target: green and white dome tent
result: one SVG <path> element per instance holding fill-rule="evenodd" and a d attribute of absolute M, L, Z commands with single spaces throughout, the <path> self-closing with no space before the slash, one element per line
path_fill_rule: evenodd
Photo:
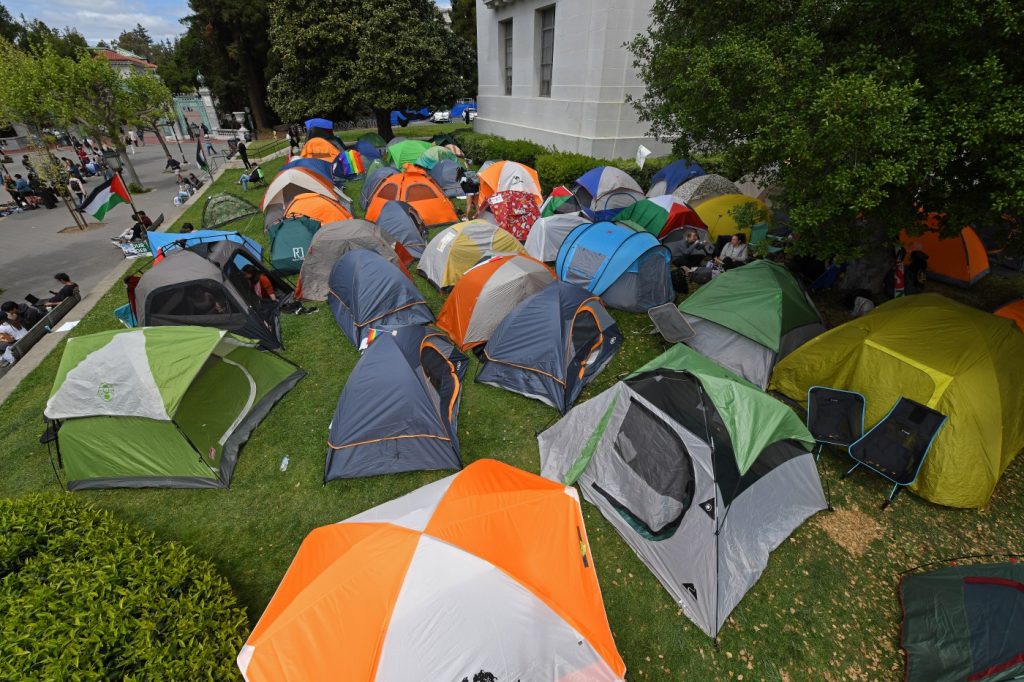
<path fill-rule="evenodd" d="M 211 327 L 175 326 L 109 331 L 69 339 L 44 414 L 48 419 L 59 422 L 58 448 L 69 490 L 121 487 L 228 488 L 240 448 L 276 402 L 304 376 L 303 370 L 276 354 L 256 350 L 256 343 Z"/>

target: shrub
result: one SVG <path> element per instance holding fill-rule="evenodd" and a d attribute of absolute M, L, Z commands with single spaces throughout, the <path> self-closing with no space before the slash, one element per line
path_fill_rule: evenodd
<path fill-rule="evenodd" d="M 555 186 L 564 185 L 571 188 L 575 180 L 589 170 L 605 163 L 592 157 L 580 154 L 565 152 L 555 152 L 537 157 L 536 168 L 543 188 L 546 193 L 550 192 Z"/>
<path fill-rule="evenodd" d="M 461 130 L 455 133 L 457 143 L 467 157 L 473 159 L 477 164 L 489 159 L 498 160 L 513 160 L 535 168 L 537 156 L 547 152 L 546 148 L 535 143 L 524 140 L 509 140 L 496 136 Z"/>
<path fill-rule="evenodd" d="M 234 660 L 248 628 L 245 613 L 239 608 L 227 582 L 217 574 L 210 563 L 195 557 L 181 545 L 156 541 L 153 535 L 129 527 L 67 495 L 34 495 L 0 502 L 0 679 L 77 679 L 204 680 L 237 679 Z"/>

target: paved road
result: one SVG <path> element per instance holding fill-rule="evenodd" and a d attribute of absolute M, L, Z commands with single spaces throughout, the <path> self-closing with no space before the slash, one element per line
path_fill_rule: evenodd
<path fill-rule="evenodd" d="M 57 208 L 49 210 L 42 208 L 0 218 L 0 289 L 5 290 L 0 298 L 21 300 L 27 293 L 42 297 L 56 284 L 52 277 L 55 272 L 66 271 L 81 286 L 83 296 L 90 293 L 107 272 L 123 260 L 120 249 L 113 246 L 110 241 L 133 223 L 129 205 L 118 205 L 107 215 L 103 227 L 80 231 L 59 232 L 75 223 L 62 202 Z M 142 182 L 153 191 L 133 197 L 137 206 L 154 219 L 162 212 L 168 224 L 182 212 L 172 204 L 177 188 L 173 174 L 163 172 L 165 156 L 159 143 L 151 142 L 131 158 Z M 89 193 L 102 179 L 92 177 L 85 185 Z M 20 172 L 20 155 L 15 161 L 13 172 Z M 194 158 L 194 150 L 185 149 L 186 158 Z M 176 145 L 169 143 L 175 156 L 180 159 Z M 62 151 L 57 155 L 72 157 L 70 151 Z M 195 170 L 194 160 L 185 170 Z"/>

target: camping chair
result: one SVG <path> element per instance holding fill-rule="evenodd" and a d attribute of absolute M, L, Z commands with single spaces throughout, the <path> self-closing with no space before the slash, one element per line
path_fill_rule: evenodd
<path fill-rule="evenodd" d="M 249 184 L 255 186 L 265 185 L 265 175 L 259 166 L 256 166 L 249 174 Z"/>
<path fill-rule="evenodd" d="M 767 223 L 760 223 L 752 226 L 749 244 L 751 247 L 763 241 L 768 241 L 767 253 L 773 254 L 783 251 L 782 247 L 776 246 L 777 241 L 775 237 L 768 234 L 769 226 Z"/>
<path fill-rule="evenodd" d="M 694 337 L 697 334 L 673 301 L 650 308 L 647 312 L 655 329 L 668 343 L 682 343 Z"/>
<path fill-rule="evenodd" d="M 848 476 L 860 466 L 864 465 L 894 483 L 893 489 L 880 508 L 884 509 L 890 504 L 901 489 L 915 482 L 926 457 L 939 431 L 947 419 L 945 415 L 907 398 L 901 397 L 887 415 L 862 437 L 849 446 L 849 453 L 856 463 L 844 476 Z"/>
<path fill-rule="evenodd" d="M 820 386 L 813 386 L 808 390 L 806 426 L 815 439 L 815 459 L 819 460 L 823 444 L 837 445 L 847 449 L 864 435 L 864 418 L 866 407 L 866 398 L 861 394 L 856 392 Z"/>

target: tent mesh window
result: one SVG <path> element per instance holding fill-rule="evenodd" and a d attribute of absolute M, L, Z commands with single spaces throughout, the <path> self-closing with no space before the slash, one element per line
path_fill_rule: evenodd
<path fill-rule="evenodd" d="M 646 536 L 664 540 L 673 533 L 692 504 L 695 487 L 695 478 L 692 460 L 681 438 L 654 412 L 634 399 L 630 404 L 614 443 L 615 452 L 642 483 L 629 492 L 620 490 L 621 500 L 595 484 L 596 489 L 613 502 L 629 523 L 644 530 Z"/>
<path fill-rule="evenodd" d="M 970 634 L 971 658 L 974 669 L 969 679 L 982 679 L 1000 670 L 1008 668 L 1024 660 L 1024 584 L 1004 578 L 965 577 L 963 589 L 965 613 Z"/>
<path fill-rule="evenodd" d="M 580 246 L 576 246 L 567 272 L 565 281 L 586 287 L 592 280 L 605 259 L 605 255 Z"/>
<path fill-rule="evenodd" d="M 398 188 L 396 184 L 392 183 L 381 188 L 377 194 L 378 197 L 385 200 L 394 200 L 398 198 Z"/>
<path fill-rule="evenodd" d="M 174 317 L 199 317 L 213 315 L 244 314 L 233 297 L 229 295 L 221 284 L 207 281 L 191 281 L 180 285 L 161 288 L 151 294 L 147 300 L 147 315 Z"/>
<path fill-rule="evenodd" d="M 598 353 L 600 348 L 598 344 L 601 334 L 596 316 L 585 308 L 578 311 L 577 315 L 573 319 L 570 338 L 571 348 L 570 356 L 573 360 L 572 366 L 578 367 L 584 363 L 589 364 L 592 356 Z"/>
<path fill-rule="evenodd" d="M 431 200 L 439 198 L 438 194 L 428 185 L 420 183 L 416 183 L 409 186 L 406 190 L 405 195 L 406 201 L 410 202 L 419 201 Z"/>

